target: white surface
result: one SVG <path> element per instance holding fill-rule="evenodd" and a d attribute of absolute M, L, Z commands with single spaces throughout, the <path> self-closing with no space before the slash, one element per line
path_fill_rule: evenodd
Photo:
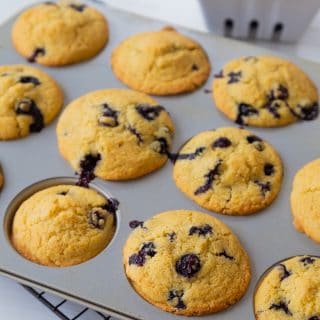
<path fill-rule="evenodd" d="M 197 0 L 187 0 L 183 1 L 184 6 L 182 12 L 181 7 L 182 0 L 178 1 L 166 0 L 106 0 L 106 2 L 119 7 L 124 8 L 159 19 L 197 29 L 203 31 L 207 31 Z M 57 320 L 56 316 L 21 287 L 13 281 L 0 277 L 0 319 L 21 320 L 21 319 L 44 320 Z M 273 49 L 292 54 L 296 54 L 305 58 L 320 62 L 320 39 L 319 35 L 320 29 L 320 14 L 318 14 L 310 27 L 300 42 L 295 45 L 284 45 L 264 43 L 261 44 Z M 0 0 L 0 23 L 21 8 L 35 2 L 32 0 Z"/>

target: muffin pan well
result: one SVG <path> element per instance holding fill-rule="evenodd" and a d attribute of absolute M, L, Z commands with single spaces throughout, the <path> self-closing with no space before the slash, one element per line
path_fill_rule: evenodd
<path fill-rule="evenodd" d="M 165 320 L 181 319 L 181 317 L 161 311 L 144 301 L 131 287 L 124 274 L 122 258 L 122 248 L 130 232 L 129 224 L 130 220 L 145 220 L 157 213 L 169 210 L 186 209 L 208 212 L 186 198 L 176 187 L 172 179 L 172 164 L 169 162 L 161 169 L 140 179 L 126 182 L 107 182 L 96 178 L 91 185 L 98 185 L 101 192 L 110 192 L 120 203 L 121 216 L 118 217 L 116 234 L 106 250 L 91 260 L 76 266 L 63 268 L 49 268 L 32 263 L 20 256 L 12 247 L 7 238 L 8 219 L 5 214 L 12 199 L 22 190 L 36 182 L 54 177 L 65 176 L 73 177 L 74 173 L 58 153 L 55 131 L 57 120 L 40 132 L 23 139 L 7 142 L 0 142 L 0 159 L 5 177 L 5 184 L 0 194 L 0 216 L 5 228 L 0 234 L 0 272 L 23 283 L 42 288 L 122 319 Z M 270 207 L 255 215 L 246 217 L 235 217 L 212 214 L 228 224 L 237 235 L 250 256 L 253 274 L 251 284 L 246 294 L 237 304 L 223 312 L 201 318 L 204 319 L 234 320 L 239 319 L 254 319 L 252 297 L 257 279 L 270 264 L 285 257 L 304 254 L 317 255 L 320 247 L 293 228 L 289 199 L 292 180 L 297 170 L 304 164 L 320 156 L 320 144 L 317 138 L 320 134 L 319 118 L 313 121 L 297 123 L 283 128 L 267 129 L 248 128 L 271 143 L 281 155 L 284 165 L 284 177 L 282 189 L 278 197 Z M 214 128 L 236 125 L 222 115 L 215 107 L 210 94 L 205 93 L 205 89 L 210 89 L 213 77 L 228 60 L 241 56 L 277 54 L 267 50 L 241 43 L 176 27 L 180 31 L 200 42 L 209 55 L 212 66 L 212 74 L 206 85 L 193 93 L 171 97 L 156 97 L 157 101 L 169 111 L 175 124 L 176 130 L 174 138 L 173 151 L 177 151 L 188 138 L 202 131 Z M 67 67 L 55 68 L 38 67 L 54 77 L 61 85 L 64 91 L 66 104 L 72 100 L 90 91 L 106 88 L 121 88 L 125 87 L 114 76 L 110 67 L 110 56 L 113 49 L 125 38 L 138 32 L 160 29 L 167 24 L 114 10 L 103 4 L 92 1 L 97 8 L 105 14 L 110 24 L 110 41 L 107 47 L 96 57 L 89 61 Z M 1 64 L 27 63 L 13 48 L 10 37 L 14 17 L 0 27 L 1 46 L 0 51 Z M 320 66 L 297 59 L 292 58 L 315 82 L 319 88 L 320 82 Z"/>

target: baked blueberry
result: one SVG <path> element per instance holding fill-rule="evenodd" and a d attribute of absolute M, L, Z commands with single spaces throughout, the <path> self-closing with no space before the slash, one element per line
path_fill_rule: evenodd
<path fill-rule="evenodd" d="M 108 198 L 108 202 L 104 205 L 101 207 L 106 210 L 110 213 L 114 215 L 115 215 L 117 211 L 120 204 L 120 203 L 117 199 L 113 198 Z"/>
<path fill-rule="evenodd" d="M 230 146 L 231 146 L 232 142 L 227 138 L 225 137 L 221 137 L 219 138 L 213 142 L 212 147 L 215 148 L 226 148 Z"/>
<path fill-rule="evenodd" d="M 198 65 L 194 64 L 192 66 L 192 71 L 198 71 L 199 69 Z"/>
<path fill-rule="evenodd" d="M 176 261 L 175 268 L 177 273 L 187 278 L 190 278 L 194 276 L 200 270 L 201 266 L 200 260 L 197 255 L 193 254 L 186 254 L 182 256 Z"/>
<path fill-rule="evenodd" d="M 31 63 L 36 62 L 36 59 L 40 56 L 44 56 L 46 52 L 44 48 L 36 48 L 33 53 L 27 60 Z"/>
<path fill-rule="evenodd" d="M 135 107 L 138 113 L 145 119 L 150 121 L 154 120 L 159 116 L 162 111 L 164 111 L 164 107 L 160 106 L 153 106 L 146 104 L 140 104 Z"/>
<path fill-rule="evenodd" d="M 33 118 L 33 122 L 31 123 L 29 128 L 30 132 L 39 132 L 43 129 L 44 125 L 44 121 L 42 113 L 36 104 L 32 99 L 28 98 L 24 98 L 22 99 L 17 101 L 15 106 L 15 110 L 16 114 L 21 115 L 25 115 L 30 116 Z"/>
<path fill-rule="evenodd" d="M 144 243 L 138 253 L 135 253 L 129 257 L 129 265 L 134 264 L 139 265 L 137 266 L 142 266 L 145 264 L 146 260 L 146 256 L 153 257 L 157 253 L 155 249 L 155 244 L 154 246 L 153 242 L 147 242 L 149 243 Z"/>
<path fill-rule="evenodd" d="M 282 281 L 288 277 L 292 274 L 291 271 L 288 270 L 284 264 L 280 264 L 278 265 L 281 270 L 281 274 L 282 273 L 280 277 L 280 281 Z"/>
<path fill-rule="evenodd" d="M 102 115 L 99 119 L 98 121 L 101 126 L 112 127 L 116 127 L 119 125 L 118 118 L 118 114 L 120 113 L 111 107 L 106 103 L 105 103 L 101 105 L 102 111 Z"/>
<path fill-rule="evenodd" d="M 143 228 L 144 226 L 143 227 L 144 222 L 143 221 L 133 220 L 129 222 L 129 224 L 130 228 L 134 229 L 138 227 L 139 227 Z"/>
<path fill-rule="evenodd" d="M 265 107 L 275 118 L 279 119 L 281 117 L 279 111 L 278 111 L 280 107 L 280 104 L 276 101 L 269 101 L 265 106 Z"/>
<path fill-rule="evenodd" d="M 258 185 L 260 187 L 261 193 L 264 197 L 265 195 L 268 191 L 270 191 L 271 187 L 271 186 L 270 182 L 268 182 L 264 183 L 258 180 L 255 180 L 254 183 Z"/>
<path fill-rule="evenodd" d="M 144 243 L 141 249 L 140 248 L 140 252 L 146 256 L 148 256 L 152 257 L 157 253 L 155 249 L 155 246 L 153 242 L 147 242 L 149 243 Z"/>
<path fill-rule="evenodd" d="M 141 134 L 140 131 L 139 133 L 137 129 L 130 125 L 128 125 L 127 128 L 137 139 L 138 143 L 139 144 L 143 142 L 143 139 Z"/>
<path fill-rule="evenodd" d="M 223 70 L 220 70 L 219 73 L 215 74 L 214 77 L 215 78 L 223 78 L 224 77 Z"/>
<path fill-rule="evenodd" d="M 198 147 L 194 152 L 190 153 L 181 153 L 173 154 L 171 153 L 169 158 L 173 161 L 171 162 L 175 162 L 178 160 L 193 160 L 202 154 L 206 148 L 204 147 Z"/>
<path fill-rule="evenodd" d="M 195 190 L 194 194 L 197 195 L 204 193 L 209 190 L 212 186 L 212 184 L 216 178 L 219 174 L 219 169 L 222 163 L 222 161 L 220 160 L 218 160 L 212 170 L 211 170 L 204 176 L 205 180 L 205 183 L 197 189 Z"/>
<path fill-rule="evenodd" d="M 308 121 L 313 120 L 318 117 L 319 111 L 319 107 L 318 103 L 313 103 L 315 104 L 304 106 L 298 105 L 297 107 L 299 110 L 299 112 L 293 112 L 295 116 L 302 120 Z"/>
<path fill-rule="evenodd" d="M 85 10 L 86 6 L 87 5 L 81 4 L 75 4 L 73 3 L 69 5 L 69 7 L 79 12 L 83 12 Z"/>
<path fill-rule="evenodd" d="M 41 84 L 41 83 L 38 78 L 37 78 L 33 76 L 22 76 L 19 78 L 19 82 L 22 83 L 31 83 L 35 86 L 37 86 Z"/>
<path fill-rule="evenodd" d="M 306 267 L 306 265 L 313 264 L 315 261 L 315 259 L 311 257 L 307 256 L 302 258 L 301 257 L 300 262 L 302 262 Z"/>
<path fill-rule="evenodd" d="M 247 136 L 247 138 L 246 138 L 248 142 L 248 143 L 253 144 L 255 148 L 259 151 L 263 151 L 264 149 L 263 140 L 257 136 L 253 135 L 249 135 L 251 136 Z"/>
<path fill-rule="evenodd" d="M 91 154 L 85 155 L 83 159 L 80 162 L 80 172 L 79 179 L 77 183 L 77 185 L 85 187 L 88 187 L 90 182 L 95 178 L 95 176 L 94 171 L 97 164 L 101 159 L 101 155 L 99 153 L 97 154 Z"/>
<path fill-rule="evenodd" d="M 280 301 L 279 303 L 275 303 L 271 305 L 269 309 L 272 310 L 282 311 L 286 314 L 292 316 L 292 314 L 288 307 L 287 303 L 284 301 Z"/>
<path fill-rule="evenodd" d="M 140 252 L 132 254 L 129 258 L 129 265 L 135 264 L 136 265 L 141 267 L 142 266 L 145 264 L 145 255 Z"/>
<path fill-rule="evenodd" d="M 103 229 L 105 225 L 107 217 L 108 212 L 102 208 L 96 207 L 97 208 L 92 208 L 88 213 L 88 223 L 93 227 L 99 229 Z"/>
<path fill-rule="evenodd" d="M 184 291 L 182 290 L 170 290 L 168 296 L 168 301 L 173 301 L 171 300 L 177 299 L 177 304 L 176 302 L 175 308 L 181 309 L 185 309 L 186 307 L 186 306 L 183 301 L 182 298 L 184 294 Z"/>
<path fill-rule="evenodd" d="M 264 166 L 264 172 L 266 176 L 270 176 L 274 174 L 274 165 L 270 164 L 271 163 L 266 163 Z"/>
<path fill-rule="evenodd" d="M 263 141 L 260 137 L 253 135 L 251 135 L 247 137 L 247 141 L 251 144 L 258 141 L 258 142 L 262 142 Z"/>
<path fill-rule="evenodd" d="M 198 234 L 200 236 L 206 236 L 208 234 L 212 234 L 212 227 L 208 224 L 206 224 L 202 226 L 192 226 L 189 231 L 189 235 Z"/>
<path fill-rule="evenodd" d="M 169 241 L 172 242 L 177 238 L 177 236 L 175 232 L 172 232 L 168 234 Z"/>
<path fill-rule="evenodd" d="M 66 195 L 67 195 L 68 192 L 66 191 L 62 191 L 57 193 L 59 195 L 65 196 Z"/>
<path fill-rule="evenodd" d="M 242 72 L 240 71 L 236 72 L 229 72 L 227 75 L 229 79 L 228 82 L 228 84 L 231 84 L 239 82 L 242 76 Z"/>
<path fill-rule="evenodd" d="M 224 249 L 223 251 L 216 254 L 216 256 L 223 257 L 229 260 L 234 260 L 234 257 L 231 256 L 227 254 L 227 253 Z"/>
<path fill-rule="evenodd" d="M 260 114 L 259 113 L 259 111 L 252 106 L 248 104 L 244 103 L 240 103 L 239 105 L 238 103 L 238 113 L 235 122 L 240 125 L 245 125 L 244 119 L 242 118 L 247 117 Z"/>

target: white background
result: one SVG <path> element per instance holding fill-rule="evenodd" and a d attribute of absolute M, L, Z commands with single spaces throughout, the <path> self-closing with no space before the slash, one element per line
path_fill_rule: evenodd
<path fill-rule="evenodd" d="M 196 0 L 183 0 L 183 13 L 181 7 L 182 0 L 104 0 L 110 4 L 152 17 L 197 29 L 203 31 L 207 31 L 205 23 L 200 11 Z M 13 281 L 0 277 L 0 320 L 19 320 L 24 319 L 29 320 L 57 320 L 56 316 L 28 293 L 19 285 Z M 319 13 L 301 40 L 295 45 L 277 45 L 265 43 L 260 44 L 286 53 L 295 54 L 308 59 L 320 62 L 320 13 Z M 34 0 L 0 0 L 0 23 L 5 20 L 23 7 L 31 4 Z"/>

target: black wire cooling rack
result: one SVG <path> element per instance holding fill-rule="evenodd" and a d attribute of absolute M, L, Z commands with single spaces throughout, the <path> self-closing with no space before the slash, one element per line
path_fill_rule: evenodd
<path fill-rule="evenodd" d="M 39 289 L 35 289 L 24 285 L 22 285 L 25 289 L 54 313 L 59 318 L 63 320 L 117 320 L 116 318 L 109 316 L 103 314 L 67 300 L 46 292 Z"/>

